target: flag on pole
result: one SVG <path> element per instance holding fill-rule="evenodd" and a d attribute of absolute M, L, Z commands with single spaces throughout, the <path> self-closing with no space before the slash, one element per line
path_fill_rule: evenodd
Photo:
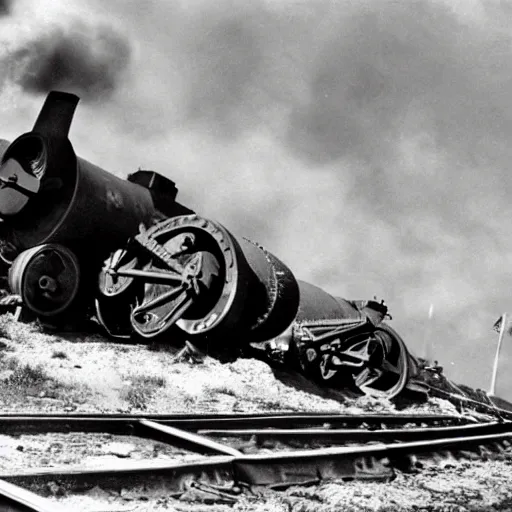
<path fill-rule="evenodd" d="M 503 320 L 504 322 L 505 314 L 501 316 L 500 316 L 496 322 L 494 323 L 493 328 L 494 331 L 499 333 L 501 329 L 502 324 Z"/>

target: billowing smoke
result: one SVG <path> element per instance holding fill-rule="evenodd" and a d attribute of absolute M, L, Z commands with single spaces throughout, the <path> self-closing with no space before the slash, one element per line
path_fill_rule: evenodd
<path fill-rule="evenodd" d="M 142 165 L 167 174 L 179 184 L 181 201 L 270 248 L 301 277 L 348 298 L 369 298 L 375 294 L 387 299 L 394 317 L 393 324 L 413 348 L 420 349 L 428 337 L 435 340 L 434 352 L 457 379 L 474 385 L 487 386 L 494 339 L 490 328 L 501 312 L 512 309 L 512 241 L 507 224 L 512 217 L 512 180 L 508 174 L 512 153 L 512 3 L 490 1 L 414 0 L 409 1 L 245 0 L 194 1 L 150 0 L 140 2 L 79 0 L 64 3 L 82 19 L 115 20 L 131 38 L 129 45 L 103 31 L 67 28 L 37 39 L 41 44 L 23 46 L 30 57 L 19 82 L 27 91 L 72 87 L 84 96 L 114 91 L 109 102 L 80 109 L 71 133 L 79 154 L 123 175 Z M 434 316 L 427 326 L 429 306 L 434 303 Z M 131 54 L 131 72 L 125 72 Z"/>
<path fill-rule="evenodd" d="M 0 3 L 0 16 L 4 16 L 10 13 L 11 11 L 11 0 L 1 0 Z"/>
<path fill-rule="evenodd" d="M 61 90 L 75 93 L 87 100 L 103 98 L 110 95 L 117 87 L 130 63 L 131 51 L 130 45 L 126 37 L 115 30 L 108 24 L 94 24 L 79 20 L 71 20 L 67 23 L 45 26 L 38 30 L 10 54 L 8 58 L 17 63 L 13 73 L 13 80 L 29 93 L 45 93 L 51 90 Z"/>

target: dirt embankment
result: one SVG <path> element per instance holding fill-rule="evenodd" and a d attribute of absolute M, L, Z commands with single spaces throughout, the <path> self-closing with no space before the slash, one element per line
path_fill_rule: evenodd
<path fill-rule="evenodd" d="M 394 404 L 386 400 L 363 397 L 357 399 L 338 396 L 336 400 L 301 389 L 300 382 L 294 386 L 288 385 L 265 363 L 252 359 L 240 359 L 230 363 L 224 363 L 207 356 L 201 362 L 175 359 L 176 350 L 172 347 L 156 350 L 146 345 L 133 345 L 113 343 L 98 335 L 64 337 L 42 333 L 35 324 L 15 323 L 11 315 L 0 315 L 0 408 L 4 411 L 34 412 L 38 411 L 89 412 L 137 412 L 182 413 L 281 411 L 311 411 L 349 413 L 374 412 L 399 412 Z M 434 399 L 424 404 L 411 405 L 405 412 L 423 412 L 457 414 L 454 406 L 443 400 Z"/>
<path fill-rule="evenodd" d="M 176 361 L 173 348 L 156 350 L 144 345 L 126 345 L 114 344 L 99 336 L 57 336 L 42 333 L 36 326 L 14 322 L 11 315 L 0 315 L 0 412 L 133 412 L 178 413 L 296 411 L 315 411 L 349 413 L 376 412 L 433 413 L 458 414 L 453 404 L 440 399 L 432 399 L 424 404 L 413 404 L 400 411 L 389 401 L 365 397 L 332 399 L 285 383 L 264 363 L 254 360 L 241 360 L 224 364 L 207 356 L 202 362 Z M 97 487 L 82 495 L 62 495 L 58 486 L 49 490 L 53 498 L 70 510 L 158 511 L 162 510 L 199 511 L 274 511 L 278 512 L 335 511 L 483 511 L 512 510 L 512 455 L 503 453 L 500 460 L 449 462 L 425 468 L 418 474 L 399 473 L 394 481 L 386 483 L 356 482 L 327 482 L 317 486 L 291 488 L 284 492 L 260 489 L 226 504 L 220 499 L 208 504 L 202 502 L 200 493 L 189 492 L 179 500 L 140 489 L 125 489 L 119 493 L 108 493 Z M 41 436 L 0 439 L 0 448 L 4 461 L 3 468 L 15 469 L 26 464 L 47 467 L 87 460 L 92 464 L 117 461 L 121 464 L 130 464 L 142 458 L 167 457 L 188 457 L 188 454 L 167 452 L 165 447 L 143 446 L 132 440 L 79 435 L 64 438 Z"/>

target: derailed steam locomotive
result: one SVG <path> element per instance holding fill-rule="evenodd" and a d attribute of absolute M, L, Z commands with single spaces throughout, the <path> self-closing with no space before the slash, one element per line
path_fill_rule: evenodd
<path fill-rule="evenodd" d="M 283 262 L 259 245 L 233 234 L 219 223 L 202 217 L 176 201 L 177 189 L 172 181 L 152 171 L 138 171 L 123 180 L 76 156 L 67 135 L 79 98 L 64 92 L 50 92 L 32 130 L 10 144 L 4 141 L 0 148 L 3 152 L 0 168 L 0 227 L 1 253 L 12 292 L 20 296 L 25 308 L 45 321 L 57 324 L 64 318 L 94 317 L 111 337 L 180 341 L 186 340 L 212 355 L 238 357 L 261 357 L 269 363 L 297 371 L 327 387 L 352 389 L 393 398 L 405 392 L 421 393 L 421 387 L 415 380 L 417 365 L 399 335 L 385 323 L 387 308 L 382 301 L 351 301 L 334 297 L 317 287 L 298 280 Z"/>

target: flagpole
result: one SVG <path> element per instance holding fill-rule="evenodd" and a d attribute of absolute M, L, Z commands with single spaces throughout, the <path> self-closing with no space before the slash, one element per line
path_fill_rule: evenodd
<path fill-rule="evenodd" d="M 431 302 L 428 313 L 428 318 L 426 327 L 424 331 L 423 350 L 423 355 L 425 360 L 428 361 L 428 364 L 433 364 L 432 358 L 433 360 L 432 333 L 432 320 L 434 309 L 434 304 Z"/>
<path fill-rule="evenodd" d="M 493 367 L 490 390 L 488 395 L 495 396 L 495 390 L 499 357 L 501 347 L 505 329 L 506 323 L 506 313 L 504 313 L 501 318 L 502 318 L 500 329 L 498 342 L 496 351 L 495 356 Z"/>

